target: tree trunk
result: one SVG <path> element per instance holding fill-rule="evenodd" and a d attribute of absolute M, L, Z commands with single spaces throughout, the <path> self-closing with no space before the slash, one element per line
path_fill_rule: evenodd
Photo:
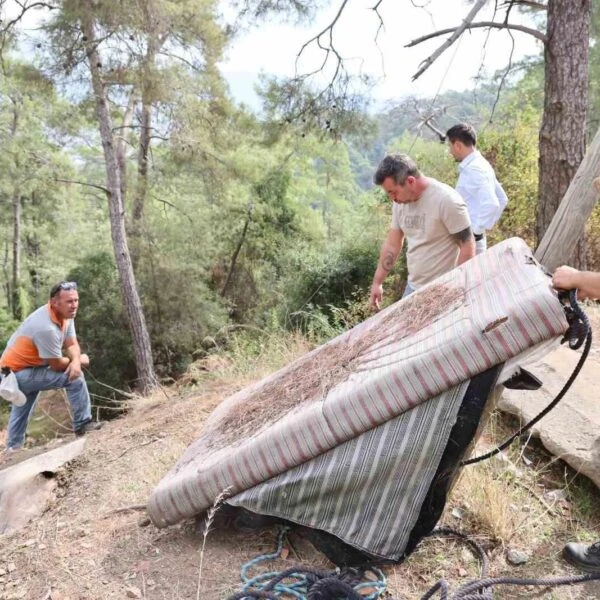
<path fill-rule="evenodd" d="M 151 107 L 148 102 L 146 94 L 143 94 L 141 106 L 141 116 L 140 135 L 138 157 L 138 174 L 134 200 L 129 230 L 132 243 L 132 258 L 135 269 L 137 267 L 142 245 L 142 229 L 144 210 L 148 186 L 148 158 L 150 146 L 151 116 Z"/>
<path fill-rule="evenodd" d="M 9 248 L 8 235 L 4 243 L 4 257 L 3 264 L 4 282 L 4 287 L 6 298 L 7 307 L 9 311 L 12 311 L 12 300 L 10 286 L 10 282 L 8 265 L 9 259 Z"/>
<path fill-rule="evenodd" d="M 20 194 L 18 186 L 14 189 L 12 198 L 13 218 L 12 264 L 12 314 L 15 319 L 20 320 L 24 317 L 21 302 L 20 274 L 21 250 L 21 214 L 22 210 Z"/>
<path fill-rule="evenodd" d="M 120 182 L 121 196 L 123 204 L 125 204 L 127 195 L 127 168 L 126 145 L 126 137 L 133 120 L 133 114 L 135 109 L 136 99 L 135 100 L 136 92 L 134 88 L 131 92 L 122 122 L 121 132 L 116 145 L 116 151 L 119 168 Z"/>
<path fill-rule="evenodd" d="M 142 393 L 147 393 L 157 385 L 152 356 L 151 344 L 136 284 L 128 246 L 125 228 L 125 215 L 118 162 L 112 131 L 112 126 L 106 93 L 101 74 L 102 65 L 100 61 L 100 56 L 96 49 L 96 41 L 92 15 L 86 11 L 82 25 L 83 32 L 86 37 L 86 51 L 90 68 L 93 92 L 95 97 L 95 110 L 103 146 L 106 170 L 111 234 L 123 300 L 126 308 L 132 337 L 138 379 L 137 386 Z"/>
<path fill-rule="evenodd" d="M 544 108 L 539 140 L 539 200 L 536 224 L 536 231 L 538 242 L 543 238 L 572 179 L 584 156 L 588 91 L 589 40 L 591 20 L 591 0 L 548 0 L 547 40 L 544 54 L 545 62 L 545 83 Z"/>
<path fill-rule="evenodd" d="M 246 237 L 249 225 L 252 219 L 253 206 L 251 204 L 248 209 L 247 215 L 239 241 L 232 257 L 228 274 L 226 280 L 220 293 L 221 296 L 224 297 L 233 276 L 239 254 Z"/>
<path fill-rule="evenodd" d="M 148 161 L 150 145 L 151 119 L 151 105 L 145 93 L 145 96 L 142 101 L 141 116 L 140 138 L 138 160 L 138 176 L 136 194 L 133 207 L 132 216 L 135 229 L 139 232 L 141 227 L 141 221 L 143 216 L 148 185 Z"/>
<path fill-rule="evenodd" d="M 558 209 L 536 251 L 536 258 L 547 268 L 552 271 L 559 266 L 570 262 L 574 251 L 585 230 L 585 225 L 600 195 L 600 128 L 599 128 L 578 169 Z"/>
<path fill-rule="evenodd" d="M 149 156 L 151 143 L 153 88 L 155 84 L 154 75 L 156 56 L 162 45 L 158 34 L 153 28 L 152 17 L 148 4 L 144 4 L 144 14 L 150 30 L 147 51 L 145 59 L 144 79 L 142 84 L 140 136 L 139 142 L 138 161 L 138 173 L 135 197 L 132 211 L 131 228 L 133 255 L 134 265 L 136 265 L 140 254 L 144 212 L 148 188 L 149 166 Z"/>
<path fill-rule="evenodd" d="M 10 309 L 13 316 L 16 320 L 20 320 L 24 317 L 21 302 L 20 286 L 21 238 L 21 219 L 22 209 L 19 184 L 17 182 L 14 187 L 12 196 L 13 224 L 12 255 L 12 267 L 11 282 L 9 286 L 10 292 Z M 19 99 L 15 97 L 11 97 L 12 107 L 12 120 L 10 130 L 11 138 L 15 137 L 17 130 L 19 126 L 20 114 L 19 108 L 21 103 Z M 14 163 L 15 173 L 18 179 L 20 172 L 19 155 L 15 153 Z"/>

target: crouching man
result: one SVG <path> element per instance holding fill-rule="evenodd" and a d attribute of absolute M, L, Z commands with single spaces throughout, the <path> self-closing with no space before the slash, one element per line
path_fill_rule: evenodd
<path fill-rule="evenodd" d="M 4 372 L 13 371 L 16 375 L 19 387 L 27 400 L 21 407 L 13 404 L 8 424 L 7 451 L 16 450 L 23 445 L 29 419 L 40 391 L 65 388 L 70 405 L 74 435 L 80 436 L 91 430 L 99 429 L 104 423 L 92 421 L 90 397 L 81 368 L 90 366 L 87 354 L 82 354 L 76 337 L 74 322 L 79 302 L 76 282 L 60 282 L 51 289 L 49 302 L 35 311 L 26 318 L 12 335 L 0 359 L 0 366 Z"/>

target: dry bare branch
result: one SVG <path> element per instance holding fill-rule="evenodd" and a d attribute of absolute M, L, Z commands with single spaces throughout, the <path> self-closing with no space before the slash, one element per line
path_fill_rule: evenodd
<path fill-rule="evenodd" d="M 528 27 L 516 24 L 508 24 L 489 21 L 481 22 L 472 23 L 465 29 L 485 28 L 506 29 L 519 31 L 531 35 L 545 44 L 547 39 L 545 35 L 539 31 Z M 456 31 L 456 28 L 447 28 L 449 29 L 440 30 L 413 40 L 404 46 L 406 47 L 412 47 L 430 39 Z"/>
<path fill-rule="evenodd" d="M 434 125 L 431 122 L 433 115 L 426 119 L 422 122 L 421 126 L 425 126 L 438 136 L 440 142 L 443 143 L 446 141 L 446 135 Z"/>
<path fill-rule="evenodd" d="M 531 8 L 538 10 L 547 10 L 547 4 L 530 0 L 509 0 L 502 5 L 504 6 L 507 4 L 514 4 Z"/>
<path fill-rule="evenodd" d="M 147 505 L 143 504 L 134 504 L 125 506 L 114 509 L 102 514 L 97 518 L 103 519 L 116 514 L 133 511 L 142 511 L 147 509 Z"/>
<path fill-rule="evenodd" d="M 55 5 L 41 1 L 34 2 L 30 4 L 26 0 L 23 2 L 16 1 L 15 3 L 20 7 L 20 12 L 13 18 L 6 22 L 0 21 L 2 23 L 2 27 L 0 27 L 0 64 L 1 62 L 3 72 L 5 71 L 4 60 L 4 52 L 6 44 L 13 30 L 16 26 L 24 17 L 27 12 L 33 9 L 45 8 L 51 10 L 58 8 Z M 0 0 L 0 10 L 6 5 L 6 0 Z"/>
<path fill-rule="evenodd" d="M 383 19 L 379 10 L 380 5 L 382 4 L 383 0 L 378 0 L 378 2 L 371 8 L 377 16 L 379 22 L 377 30 L 375 35 L 374 42 L 379 52 L 381 61 L 383 75 L 385 76 L 385 62 L 383 53 L 378 43 L 378 38 L 381 31 L 385 29 L 385 25 Z"/>
<path fill-rule="evenodd" d="M 69 180 L 65 179 L 55 178 L 54 181 L 62 183 L 76 184 L 101 190 L 102 191 L 107 194 L 110 194 L 110 191 L 105 187 L 100 185 L 94 184 L 88 182 L 84 182 L 76 180 Z"/>
<path fill-rule="evenodd" d="M 341 16 L 349 0 L 342 0 L 340 7 L 329 25 L 303 44 L 296 57 L 295 64 L 295 78 L 298 80 L 305 80 L 314 75 L 324 70 L 332 54 L 335 61 L 334 72 L 330 79 L 329 85 L 325 87 L 321 94 L 323 95 L 333 88 L 336 82 L 340 79 L 348 79 L 344 65 L 344 60 L 334 43 L 333 38 L 333 29 Z M 320 66 L 311 72 L 298 77 L 298 63 L 304 52 L 311 44 L 316 44 L 319 49 L 324 53 L 323 60 Z M 323 43 L 323 38 L 327 39 Z"/>
<path fill-rule="evenodd" d="M 370 9 L 374 11 L 378 18 L 379 22 L 378 28 L 375 37 L 375 42 L 377 42 L 378 37 L 381 30 L 385 30 L 385 27 L 383 19 L 379 11 L 379 8 L 383 1 L 384 0 L 378 0 L 378 2 Z"/>
<path fill-rule="evenodd" d="M 454 43 L 470 25 L 478 12 L 483 7 L 487 0 L 478 0 L 471 9 L 461 25 L 454 29 L 451 36 L 430 56 L 420 63 L 421 64 L 417 72 L 413 75 L 412 80 L 414 81 L 428 69 L 442 53 Z M 410 43 L 407 47 L 411 45 Z"/>
<path fill-rule="evenodd" d="M 160 437 L 154 437 L 140 444 L 128 447 L 124 450 L 118 455 L 105 462 L 105 465 L 116 461 L 122 457 L 127 453 L 132 450 L 138 449 L 142 447 L 146 446 L 160 440 Z"/>
<path fill-rule="evenodd" d="M 508 30 L 509 34 L 511 38 L 511 50 L 509 56 L 508 64 L 506 69 L 503 74 L 497 90 L 497 92 L 492 109 L 489 120 L 490 124 L 492 122 L 495 111 L 500 98 L 500 95 L 507 77 L 510 72 L 512 68 L 512 64 L 515 47 L 515 39 L 510 30 Z"/>

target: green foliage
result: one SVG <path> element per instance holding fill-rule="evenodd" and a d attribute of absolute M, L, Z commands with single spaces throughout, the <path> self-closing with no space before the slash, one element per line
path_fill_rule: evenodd
<path fill-rule="evenodd" d="M 176 377 L 182 373 L 192 361 L 195 354 L 202 346 L 202 340 L 227 324 L 228 318 L 226 308 L 220 300 L 209 288 L 206 282 L 201 279 L 192 265 L 154 265 L 144 262 L 140 266 L 138 279 L 147 323 L 152 343 L 154 359 L 157 375 L 165 379 Z"/>
<path fill-rule="evenodd" d="M 283 3 L 278 0 L 235 0 L 231 3 L 240 11 L 239 18 L 242 23 L 248 18 L 254 24 L 257 20 L 261 20 L 271 16 L 277 17 L 283 21 L 289 20 L 293 22 L 301 22 L 314 14 L 315 8 L 321 3 L 317 0 L 292 0 L 289 2 Z"/>
<path fill-rule="evenodd" d="M 6 310 L 0 307 L 0 354 L 4 349 L 9 339 L 20 323 L 12 317 Z"/>
<path fill-rule="evenodd" d="M 16 290 L 14 288 L 12 291 L 12 305 L 14 317 L 18 320 L 23 320 L 30 312 L 29 298 L 27 293 L 25 289 L 20 285 Z"/>
<path fill-rule="evenodd" d="M 479 145 L 481 151 L 494 167 L 498 179 L 502 184 L 509 199 L 500 221 L 489 234 L 489 243 L 495 243 L 509 237 L 517 236 L 523 238 L 532 248 L 538 244 L 535 235 L 535 215 L 537 203 L 538 177 L 538 160 L 537 127 L 529 120 L 525 111 L 523 118 L 512 124 L 511 129 L 487 130 L 481 135 Z"/>
<path fill-rule="evenodd" d="M 588 244 L 587 245 L 587 257 L 588 268 L 592 270 L 599 271 L 600 267 L 600 203 L 597 202 L 588 221 L 586 231 Z"/>
<path fill-rule="evenodd" d="M 77 334 L 82 350 L 90 355 L 90 371 L 93 377 L 89 379 L 90 392 L 105 396 L 112 396 L 111 392 L 94 380 L 96 380 L 119 389 L 134 385 L 136 374 L 130 335 L 120 293 L 117 272 L 112 257 L 107 253 L 103 253 L 88 255 L 79 265 L 70 271 L 67 279 L 77 281 L 80 300 L 80 308 L 76 320 Z"/>
<path fill-rule="evenodd" d="M 591 34 L 589 64 L 589 77 L 590 113 L 588 118 L 590 139 L 596 132 L 600 124 L 600 4 L 597 2 L 592 2 L 592 11 Z"/>
<path fill-rule="evenodd" d="M 374 238 L 370 241 L 355 243 L 349 242 L 336 248 L 330 248 L 328 256 L 318 253 L 307 254 L 303 253 L 290 257 L 289 269 L 297 276 L 290 282 L 290 288 L 285 295 L 287 300 L 286 310 L 288 323 L 293 327 L 300 327 L 304 330 L 314 333 L 318 330 L 320 336 L 331 324 L 339 324 L 341 319 L 337 309 L 346 308 L 355 303 L 358 297 L 367 295 L 378 259 L 379 249 L 377 242 Z"/>
<path fill-rule="evenodd" d="M 346 136 L 362 136 L 372 131 L 374 124 L 366 115 L 369 104 L 368 97 L 352 89 L 351 81 L 347 77 L 341 76 L 331 86 L 320 92 L 312 88 L 305 78 L 263 78 L 259 92 L 263 100 L 271 140 L 275 141 L 286 135 L 296 135 L 302 138 L 312 135 L 318 135 L 322 140 L 329 139 L 339 141 Z"/>

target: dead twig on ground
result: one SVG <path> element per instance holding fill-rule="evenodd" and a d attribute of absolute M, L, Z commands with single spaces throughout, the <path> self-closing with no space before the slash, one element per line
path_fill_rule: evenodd
<path fill-rule="evenodd" d="M 132 450 L 146 446 L 157 441 L 162 438 L 156 437 L 141 444 L 136 444 L 138 445 L 128 447 L 117 456 L 113 458 L 105 463 L 107 464 L 111 463 L 119 459 L 127 453 Z"/>
<path fill-rule="evenodd" d="M 103 519 L 116 514 L 133 511 L 141 511 L 146 510 L 147 506 L 146 504 L 134 504 L 126 506 L 117 508 L 107 512 L 101 515 L 99 519 Z"/>

